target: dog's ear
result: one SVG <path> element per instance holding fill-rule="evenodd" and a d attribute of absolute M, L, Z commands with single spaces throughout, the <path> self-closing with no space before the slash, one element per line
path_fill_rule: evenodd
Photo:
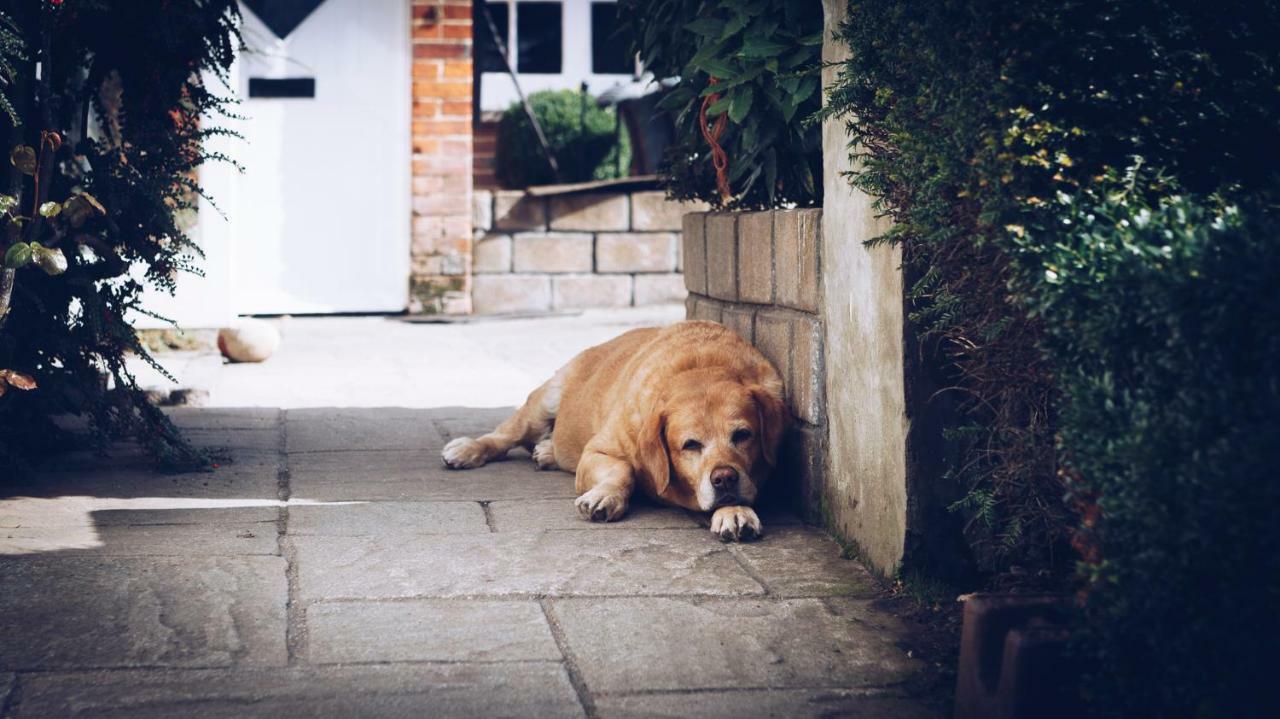
<path fill-rule="evenodd" d="M 660 496 L 667 490 L 670 480 L 670 460 L 665 438 L 665 413 L 656 402 L 642 418 L 637 436 L 636 455 L 636 465 L 639 470 L 649 475 L 653 483 L 655 491 Z"/>
<path fill-rule="evenodd" d="M 767 380 L 761 383 L 750 386 L 749 390 L 758 409 L 759 414 L 762 451 L 765 460 L 770 467 L 776 466 L 778 449 L 785 431 L 790 421 L 790 413 L 783 398 L 781 382 L 776 380 L 772 381 Z"/>

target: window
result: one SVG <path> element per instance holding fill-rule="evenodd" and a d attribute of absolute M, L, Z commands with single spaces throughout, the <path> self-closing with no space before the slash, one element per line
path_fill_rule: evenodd
<path fill-rule="evenodd" d="M 560 74 L 562 65 L 563 42 L 562 2 L 519 2 L 516 6 L 516 23 L 517 69 L 519 73 L 540 74 Z"/>
<path fill-rule="evenodd" d="M 624 39 L 616 36 L 617 26 L 617 4 L 610 2 L 593 2 L 591 7 L 592 53 L 592 72 L 598 74 L 632 74 L 634 70 L 634 61 L 628 50 L 629 43 Z"/>
<path fill-rule="evenodd" d="M 506 72 L 506 65 L 490 30 L 483 9 L 487 8 L 499 35 L 505 46 L 509 35 L 508 5 L 504 3 L 494 3 L 476 3 L 473 21 L 475 44 L 475 63 L 479 72 Z"/>

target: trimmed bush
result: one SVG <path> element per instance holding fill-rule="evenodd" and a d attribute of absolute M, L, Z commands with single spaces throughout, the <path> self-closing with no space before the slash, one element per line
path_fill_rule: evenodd
<path fill-rule="evenodd" d="M 597 107 L 594 97 L 582 92 L 562 90 L 535 92 L 527 97 L 561 170 L 559 181 L 564 183 L 625 177 L 629 173 L 630 146 L 625 127 L 615 134 L 615 110 Z M 515 103 L 504 112 L 498 128 L 496 155 L 496 177 L 506 187 L 514 188 L 557 183 L 556 178 L 542 150 L 535 132 L 521 104 Z"/>
<path fill-rule="evenodd" d="M 852 182 L 875 197 L 897 224 L 885 240 L 900 242 L 917 283 L 912 293 L 913 317 L 947 349 L 973 425 L 953 433 L 961 449 L 954 476 L 967 483 L 972 544 L 997 572 L 1057 560 L 1074 509 L 1084 630 L 1079 642 L 1092 714 L 1110 716 L 1275 716 L 1280 696 L 1265 672 L 1280 634 L 1280 525 L 1280 484 L 1271 476 L 1280 456 L 1280 206 L 1280 114 L 1280 5 L 1274 2 L 1100 2 L 953 3 L 854 0 L 839 35 L 852 50 L 830 99 L 830 113 L 847 117 L 857 169 Z"/>

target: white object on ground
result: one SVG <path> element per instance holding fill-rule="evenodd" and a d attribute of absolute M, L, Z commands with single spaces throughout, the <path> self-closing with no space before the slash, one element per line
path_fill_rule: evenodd
<path fill-rule="evenodd" d="M 218 336 L 218 348 L 224 356 L 235 362 L 261 362 L 269 358 L 278 348 L 281 342 L 281 336 L 277 327 L 269 322 L 257 319 L 240 319 L 233 327 L 220 329 Z"/>

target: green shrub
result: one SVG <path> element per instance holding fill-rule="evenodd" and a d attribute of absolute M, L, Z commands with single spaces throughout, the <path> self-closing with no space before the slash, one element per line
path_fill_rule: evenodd
<path fill-rule="evenodd" d="M 840 35 L 852 52 L 829 99 L 830 113 L 847 118 L 857 168 L 852 178 L 896 223 L 886 240 L 901 242 L 909 270 L 920 279 L 912 291 L 913 318 L 947 347 L 973 426 L 951 433 L 963 445 L 954 475 L 966 482 L 970 497 L 959 507 L 975 519 L 971 540 L 979 551 L 996 543 L 996 570 L 1062 557 L 1055 550 L 1069 529 L 1065 493 L 1082 515 L 1076 532 L 1087 629 L 1080 637 L 1092 714 L 1115 716 L 1271 716 L 1280 705 L 1264 669 L 1280 634 L 1279 605 L 1280 487 L 1270 475 L 1280 456 L 1280 254 L 1276 253 L 1280 114 L 1280 5 L 1274 2 L 949 2 L 854 0 Z"/>
<path fill-rule="evenodd" d="M 623 0 L 619 3 L 622 32 L 629 35 L 647 70 L 661 78 L 680 77 L 680 83 L 658 106 L 675 114 L 676 136 L 662 167 L 669 193 L 677 199 L 701 199 L 714 205 L 738 208 L 767 208 L 791 204 L 809 206 L 821 204 L 821 139 L 818 125 L 805 121 L 820 108 L 820 72 L 823 17 L 820 3 L 789 0 L 719 0 Z M 721 97 L 707 109 L 710 122 L 727 113 L 728 121 L 719 142 L 728 156 L 727 178 L 732 196 L 726 203 L 719 193 L 710 147 L 701 134 L 699 110 L 705 96 L 718 93 Z"/>
<path fill-rule="evenodd" d="M 625 127 L 615 134 L 615 111 L 599 107 L 589 94 L 570 90 L 536 92 L 527 96 L 560 169 L 559 181 L 564 183 L 624 177 L 629 173 L 630 146 Z M 496 156 L 496 177 L 504 186 L 513 188 L 556 183 L 556 178 L 542 150 L 535 132 L 521 104 L 515 102 L 503 115 L 498 128 Z"/>

